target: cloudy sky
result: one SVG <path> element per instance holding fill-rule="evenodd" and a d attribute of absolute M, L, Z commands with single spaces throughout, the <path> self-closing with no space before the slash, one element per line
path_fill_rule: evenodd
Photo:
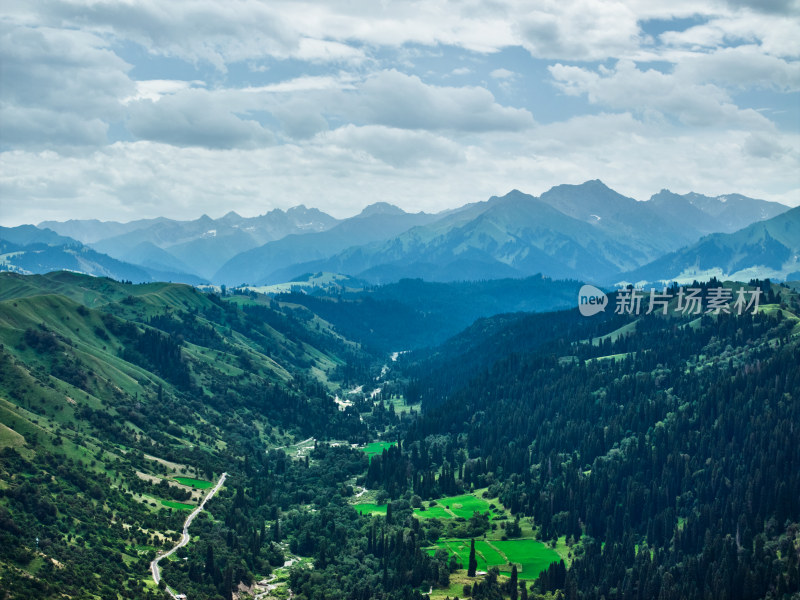
<path fill-rule="evenodd" d="M 436 211 L 519 189 L 537 195 L 554 185 L 598 178 L 626 195 L 643 200 L 663 188 L 716 195 L 731 192 L 800 205 L 800 0 L 569 0 L 423 1 L 334 0 L 324 2 L 227 0 L 29 1 L 3 3 L 0 20 L 0 224 L 7 225 L 73 218 L 129 220 L 160 215 L 185 219 L 236 211 L 246 217 L 303 203 L 345 217 L 376 201 L 389 201 L 409 210 Z"/>

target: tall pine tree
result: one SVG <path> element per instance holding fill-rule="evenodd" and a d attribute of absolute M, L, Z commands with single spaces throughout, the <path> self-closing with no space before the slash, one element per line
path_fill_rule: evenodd
<path fill-rule="evenodd" d="M 517 590 L 518 582 L 518 570 L 516 564 L 512 565 L 512 569 L 508 586 L 509 586 L 510 600 L 517 600 L 518 594 L 518 588 Z"/>
<path fill-rule="evenodd" d="M 475 550 L 475 543 L 474 538 L 471 541 L 470 552 L 468 566 L 468 577 L 476 577 L 477 564 Z"/>

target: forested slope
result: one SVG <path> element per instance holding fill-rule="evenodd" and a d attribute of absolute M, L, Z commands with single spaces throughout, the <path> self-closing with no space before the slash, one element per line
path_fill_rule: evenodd
<path fill-rule="evenodd" d="M 786 290 L 770 291 L 759 315 L 705 315 L 696 319 L 629 315 L 630 324 L 613 335 L 591 339 L 579 322 L 563 326 L 564 337 L 546 336 L 531 352 L 524 342 L 510 343 L 492 365 L 459 380 L 444 368 L 454 343 L 436 353 L 409 357 L 408 376 L 426 374 L 414 383 L 423 400 L 424 415 L 407 434 L 407 479 L 397 482 L 398 465 L 384 471 L 383 485 L 393 490 L 409 484 L 425 498 L 451 487 L 467 489 L 489 485 L 512 510 L 533 517 L 542 539 L 580 540 L 564 585 L 567 598 L 778 598 L 800 592 L 798 547 L 800 512 L 800 431 L 800 358 L 797 296 Z M 533 318 L 521 315 L 513 322 L 496 323 L 492 334 L 473 338 L 472 353 L 497 357 L 496 336 L 514 340 L 510 333 Z M 608 334 L 621 324 L 610 317 L 603 327 Z M 445 448 L 434 455 L 431 445 Z"/>

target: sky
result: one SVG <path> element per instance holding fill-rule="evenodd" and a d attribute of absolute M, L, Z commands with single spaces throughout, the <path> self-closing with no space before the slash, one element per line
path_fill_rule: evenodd
<path fill-rule="evenodd" d="M 655 0 L 415 1 L 337 0 L 324 2 L 227 0 L 58 1 L 5 2 L 0 10 L 0 224 L 7 226 L 75 218 L 125 221 L 160 216 L 181 219 L 221 216 L 232 210 L 247 217 L 304 203 L 343 218 L 376 201 L 390 202 L 410 211 L 436 212 L 518 189 L 537 196 L 554 185 L 599 179 L 619 192 L 643 201 L 662 189 L 711 195 L 738 193 L 797 206 L 800 199 L 800 0 Z"/>

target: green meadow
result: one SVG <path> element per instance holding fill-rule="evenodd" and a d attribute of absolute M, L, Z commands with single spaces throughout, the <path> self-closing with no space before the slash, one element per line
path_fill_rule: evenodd
<path fill-rule="evenodd" d="M 372 503 L 355 504 L 354 507 L 360 514 L 375 514 L 386 515 L 387 509 L 387 504 L 380 505 Z"/>
<path fill-rule="evenodd" d="M 553 562 L 557 562 L 563 558 L 558 552 L 540 541 L 532 539 L 528 523 L 521 523 L 523 530 L 523 537 L 519 539 L 503 540 L 499 539 L 505 532 L 499 527 L 491 531 L 484 537 L 475 539 L 477 567 L 478 571 L 486 571 L 492 567 L 497 567 L 502 574 L 510 575 L 512 565 L 516 564 L 519 578 L 533 580 Z M 426 502 L 423 510 L 415 508 L 414 513 L 419 518 L 455 519 L 460 518 L 469 519 L 476 511 L 483 514 L 488 513 L 495 524 L 497 519 L 503 520 L 511 516 L 497 499 L 485 499 L 479 490 L 473 493 L 437 499 L 433 506 Z M 451 555 L 455 554 L 465 570 L 469 561 L 470 538 L 441 538 L 437 543 L 426 550 L 432 555 L 439 549 L 444 549 Z"/>
<path fill-rule="evenodd" d="M 174 477 L 174 480 L 182 485 L 199 489 L 204 490 L 213 487 L 213 483 L 208 481 L 185 477 Z"/>
<path fill-rule="evenodd" d="M 443 506 L 436 505 L 425 509 L 424 511 L 417 509 L 414 510 L 415 515 L 422 518 L 432 518 L 449 519 L 453 518 L 453 514 L 447 511 Z"/>
<path fill-rule="evenodd" d="M 175 501 L 167 500 L 160 500 L 161 504 L 167 507 L 182 510 L 190 510 L 196 507 L 193 505 Z"/>
<path fill-rule="evenodd" d="M 441 518 L 448 519 L 458 517 L 469 519 L 475 511 L 482 513 L 489 512 L 491 518 L 497 517 L 504 512 L 501 507 L 491 508 L 491 502 L 472 494 L 466 494 L 457 496 L 441 498 L 436 500 L 436 504 L 432 506 L 425 506 L 425 510 L 415 508 L 414 512 L 418 517 L 425 518 Z"/>
<path fill-rule="evenodd" d="M 558 562 L 562 558 L 552 549 L 543 543 L 532 539 L 510 540 L 505 541 L 476 539 L 475 543 L 478 571 L 486 571 L 492 567 L 498 567 L 501 573 L 509 574 L 513 564 L 517 565 L 519 579 L 534 579 L 553 562 Z M 469 561 L 470 539 L 448 539 L 440 541 L 434 546 L 428 549 L 429 554 L 433 554 L 440 548 L 447 550 L 449 554 L 456 554 L 465 569 Z"/>
<path fill-rule="evenodd" d="M 373 442 L 367 445 L 361 450 L 371 459 L 372 456 L 377 455 L 382 453 L 384 449 L 387 449 L 397 444 L 394 442 Z"/>

